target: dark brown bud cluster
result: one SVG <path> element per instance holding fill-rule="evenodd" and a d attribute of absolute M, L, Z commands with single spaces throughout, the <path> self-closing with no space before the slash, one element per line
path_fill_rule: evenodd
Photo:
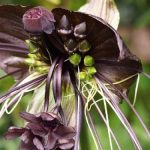
<path fill-rule="evenodd" d="M 39 33 L 44 32 L 48 34 L 51 34 L 52 32 L 55 28 L 54 24 L 55 20 L 53 15 L 52 12 L 49 11 L 41 7 L 37 7 L 33 8 L 29 10 L 23 15 L 23 19 L 24 29 L 29 32 L 32 33 Z"/>
<path fill-rule="evenodd" d="M 61 15 L 63 16 L 59 18 L 61 19 L 56 21 L 59 23 L 57 23 L 56 30 L 58 34 L 62 40 L 63 41 L 64 49 L 69 55 L 69 60 L 71 64 L 75 67 L 79 66 L 83 69 L 84 68 L 88 73 L 87 69 L 89 70 L 90 69 L 91 71 L 91 68 L 87 68 L 93 66 L 94 62 L 94 60 L 92 56 L 89 56 L 89 52 L 91 49 L 92 48 L 90 43 L 88 41 L 86 37 L 87 37 L 87 26 L 85 21 L 79 23 L 73 26 L 72 24 L 72 20 L 66 15 Z M 87 56 L 90 57 L 90 61 L 89 58 L 87 61 Z M 96 72 L 94 67 L 94 73 Z M 88 63 L 84 63 L 87 62 L 88 60 Z M 90 74 L 91 76 L 91 73 Z M 92 74 L 93 76 L 93 73 Z"/>
<path fill-rule="evenodd" d="M 59 22 L 57 27 L 57 31 L 62 38 L 62 39 L 64 42 L 64 46 L 65 50 L 69 53 L 71 53 L 75 52 L 79 50 L 84 53 L 90 50 L 90 45 L 86 39 L 85 41 L 86 35 L 86 22 L 83 22 L 79 24 L 74 27 L 71 24 L 69 20 L 66 15 L 63 15 Z M 89 47 L 87 49 L 87 46 L 85 51 L 85 47 L 81 46 L 83 43 L 83 39 Z"/>
<path fill-rule="evenodd" d="M 59 116 L 53 113 L 47 113 L 43 112 L 39 114 L 35 115 L 31 114 L 24 112 L 26 113 L 21 113 L 21 117 L 28 122 L 24 128 L 20 128 L 14 127 L 9 128 L 8 132 L 6 133 L 5 138 L 9 140 L 17 137 L 20 137 L 21 141 L 20 148 L 22 150 L 55 150 L 71 150 L 74 146 L 74 140 L 75 132 L 74 128 L 63 125 Z"/>

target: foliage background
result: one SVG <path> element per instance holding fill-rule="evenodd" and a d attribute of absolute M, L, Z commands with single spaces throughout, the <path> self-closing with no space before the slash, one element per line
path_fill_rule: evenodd
<path fill-rule="evenodd" d="M 119 31 L 123 37 L 130 48 L 132 48 L 133 52 L 139 56 L 142 60 L 145 72 L 150 73 L 150 47 L 149 43 L 143 44 L 144 40 L 150 41 L 150 10 L 149 8 L 150 4 L 150 0 L 116 0 L 119 10 L 121 14 L 121 21 Z M 27 99 L 30 99 L 30 94 L 28 94 L 13 113 L 10 115 L 4 115 L 0 122 L 0 150 L 18 150 L 18 141 L 6 141 L 3 139 L 3 135 L 7 130 L 10 125 L 19 125 L 23 124 L 19 117 L 18 112 L 25 110 L 27 102 L 28 103 Z M 35 6 L 40 5 L 44 6 L 48 8 L 58 7 L 62 7 L 67 8 L 72 10 L 76 10 L 87 1 L 85 0 L 27 0 L 1 0 L 0 4 L 10 4 L 33 5 Z M 150 81 L 141 75 L 139 88 L 136 105 L 135 106 L 137 110 L 142 117 L 150 130 Z M 122 103 L 120 106 L 125 113 L 128 119 L 129 120 L 143 145 L 143 150 L 150 150 L 150 142 L 144 132 L 142 128 L 134 115 L 125 103 Z M 133 150 L 133 147 L 131 143 L 125 130 L 121 127 L 120 123 L 114 114 L 109 109 L 109 114 L 110 122 L 111 126 L 115 132 L 122 146 L 123 150 Z M 109 150 L 109 143 L 106 130 L 104 125 L 100 119 L 96 116 L 94 116 L 94 120 L 99 131 L 101 136 L 102 141 L 104 145 L 104 150 Z M 87 133 L 88 131 L 85 125 L 82 131 L 81 145 L 84 150 L 95 150 L 92 139 Z M 4 93 L 14 82 L 13 78 L 9 77 L 0 82 L 0 94 Z M 131 101 L 133 98 L 135 85 L 133 85 L 129 94 Z M 145 39 L 140 38 L 139 30 L 145 35 L 146 33 Z M 135 44 L 137 43 L 142 45 L 139 50 L 139 46 Z M 4 72 L 0 70 L 0 74 L 1 76 Z"/>

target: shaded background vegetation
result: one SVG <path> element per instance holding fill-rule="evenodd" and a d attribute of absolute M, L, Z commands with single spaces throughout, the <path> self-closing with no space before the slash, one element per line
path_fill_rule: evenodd
<path fill-rule="evenodd" d="M 145 72 L 150 73 L 150 14 L 150 10 L 149 8 L 150 4 L 150 0 L 116 0 L 119 10 L 121 14 L 121 21 L 119 31 L 128 45 L 136 55 L 138 55 L 142 60 Z M 5 115 L 0 121 L 0 150 L 17 150 L 18 144 L 17 146 L 18 141 L 6 141 L 3 139 L 3 135 L 6 131 L 10 125 L 15 125 L 19 126 L 19 125 L 23 124 L 19 117 L 18 113 L 26 109 L 26 104 L 28 103 L 27 99 L 30 99 L 30 94 L 28 94 L 13 113 L 10 115 Z M 87 1 L 85 0 L 1 0 L 0 4 L 10 4 L 33 5 L 35 6 L 40 5 L 44 6 L 48 8 L 58 7 L 62 7 L 67 8 L 72 10 L 76 10 Z M 141 75 L 139 88 L 136 105 L 135 106 L 137 110 L 142 117 L 150 130 L 150 81 Z M 142 128 L 134 115 L 125 103 L 122 103 L 120 106 L 125 113 L 128 119 L 129 120 L 143 145 L 143 150 L 150 150 L 150 142 L 144 132 Z M 110 110 L 109 113 L 110 122 L 111 126 L 114 130 L 124 150 L 128 149 L 129 150 L 133 150 L 133 147 L 126 132 L 122 127 L 121 124 L 115 115 Z M 102 141 L 104 145 L 104 150 L 109 150 L 109 143 L 108 139 L 107 132 L 104 125 L 100 119 L 96 116 L 94 116 L 94 120 L 97 126 L 101 136 Z M 87 150 L 95 150 L 92 139 L 86 132 L 88 132 L 85 126 L 82 131 L 81 145 Z M 0 94 L 6 91 L 14 82 L 13 78 L 10 77 L 0 82 Z M 129 94 L 131 101 L 133 98 L 135 85 L 133 85 Z M 0 70 L 0 75 L 4 74 Z"/>

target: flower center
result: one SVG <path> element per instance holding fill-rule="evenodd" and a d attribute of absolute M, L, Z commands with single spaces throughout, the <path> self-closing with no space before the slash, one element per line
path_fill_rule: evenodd
<path fill-rule="evenodd" d="M 58 55 L 64 55 L 65 60 L 64 65 L 67 60 L 66 64 L 70 63 L 72 67 L 76 70 L 77 74 L 76 74 L 79 79 L 82 80 L 87 80 L 92 79 L 92 76 L 96 73 L 96 69 L 93 64 L 95 64 L 94 59 L 90 54 L 92 47 L 88 40 L 86 38 L 87 34 L 86 36 L 87 31 L 86 22 L 82 22 L 73 27 L 66 16 L 67 15 L 63 15 L 58 24 L 56 25 L 55 30 L 58 34 L 57 35 L 57 39 L 61 41 L 63 44 L 65 53 L 64 54 L 58 53 Z M 33 69 L 41 73 L 47 73 L 50 67 L 50 63 L 49 62 L 50 60 L 48 55 L 50 55 L 56 51 L 60 51 L 59 50 L 55 44 L 54 46 L 54 50 L 45 47 L 41 49 L 39 43 L 43 43 L 38 38 L 38 43 L 34 40 L 30 39 L 31 40 L 26 40 L 26 44 L 28 45 L 30 52 L 27 59 L 26 60 L 26 64 L 30 65 L 30 69 Z M 26 14 L 32 17 L 38 17 L 40 14 L 37 7 L 34 11 L 32 9 L 32 13 L 28 13 Z M 53 36 L 51 34 L 47 36 Z M 51 43 L 51 39 L 49 42 Z M 55 58 L 56 57 L 52 58 L 55 59 Z"/>
<path fill-rule="evenodd" d="M 81 78 L 79 79 L 84 80 L 91 79 L 94 74 L 96 73 L 96 69 L 94 66 L 94 59 L 93 57 L 89 55 L 89 53 L 92 47 L 88 40 L 86 39 L 86 35 L 87 31 L 86 22 L 82 22 L 74 27 L 73 27 L 69 21 L 69 20 L 66 15 L 63 15 L 59 22 L 57 27 L 56 28 L 57 31 L 59 35 L 64 43 L 64 48 L 67 53 L 68 53 L 69 57 L 68 59 L 75 69 L 76 68 L 78 67 L 81 68 L 81 72 L 78 72 L 78 78 Z"/>

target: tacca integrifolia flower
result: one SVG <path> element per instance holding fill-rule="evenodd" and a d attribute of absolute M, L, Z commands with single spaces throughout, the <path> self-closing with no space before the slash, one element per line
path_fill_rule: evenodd
<path fill-rule="evenodd" d="M 120 150 L 120 146 L 114 134 L 110 128 L 107 118 L 105 118 L 97 102 L 101 101 L 109 105 L 118 117 L 126 129 L 130 136 L 134 145 L 141 150 L 141 146 L 134 132 L 126 118 L 118 106 L 119 102 L 123 99 L 125 100 L 137 116 L 149 136 L 149 132 L 127 97 L 127 93 L 131 85 L 142 70 L 142 66 L 140 60 L 131 53 L 116 30 L 114 29 L 103 20 L 101 18 L 79 12 L 72 12 L 68 10 L 57 8 L 49 11 L 41 7 L 29 8 L 17 6 L 0 6 L 0 16 L 6 24 L 2 24 L 0 31 L 0 35 L 4 35 L 0 40 L 0 56 L 1 60 L 0 67 L 8 73 L 5 77 L 12 74 L 18 81 L 14 87 L 0 98 L 0 103 L 3 104 L 1 109 L 0 116 L 5 112 L 10 114 L 15 108 L 25 93 L 31 91 L 36 91 L 34 96 L 32 105 L 29 106 L 34 109 L 33 114 L 24 113 L 20 116 L 28 122 L 24 128 L 10 128 L 6 136 L 7 139 L 14 137 L 21 137 L 21 145 L 35 148 L 38 144 L 41 149 L 56 149 L 54 148 L 65 149 L 65 145 L 70 149 L 78 149 L 83 116 L 85 117 L 97 148 L 102 150 L 102 146 L 92 119 L 90 110 L 94 104 L 97 112 L 106 124 L 109 132 Z M 47 137 L 55 135 L 51 141 Z M 6 25 L 12 27 L 6 30 Z M 39 90 L 44 86 L 44 92 Z M 33 115 L 39 112 L 39 116 Z M 47 141 L 49 147 L 45 147 Z M 11 106 L 12 110 L 8 111 Z"/>

